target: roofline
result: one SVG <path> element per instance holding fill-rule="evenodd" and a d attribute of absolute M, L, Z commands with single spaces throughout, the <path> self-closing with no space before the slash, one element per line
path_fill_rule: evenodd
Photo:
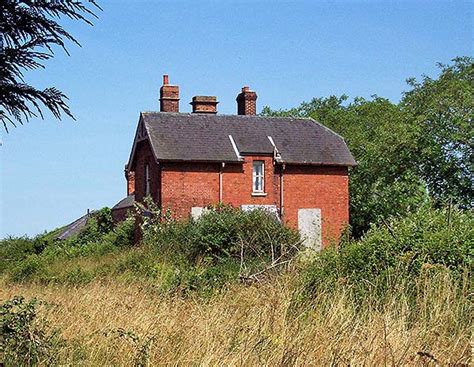
<path fill-rule="evenodd" d="M 320 163 L 314 162 L 316 163 L 310 162 L 292 162 L 282 161 L 278 162 L 277 160 L 277 163 L 288 165 L 299 166 L 321 166 L 328 167 L 332 166 L 339 167 L 354 167 L 358 165 L 356 161 L 355 164 L 339 163 Z"/>
<path fill-rule="evenodd" d="M 227 163 L 231 164 L 233 163 L 237 164 L 241 164 L 245 162 L 242 160 L 209 160 L 189 159 L 157 159 L 158 164 L 159 163 L 161 162 L 166 163 L 217 163 L 215 164 L 222 163 Z"/>
<path fill-rule="evenodd" d="M 130 153 L 128 163 L 126 164 L 126 168 L 127 170 L 133 166 L 134 157 L 135 155 L 135 151 L 136 147 L 140 142 L 147 141 L 150 146 L 153 156 L 155 159 L 155 161 L 158 161 L 155 151 L 153 148 L 153 145 L 151 141 L 151 136 L 149 133 L 148 128 L 143 119 L 143 112 L 141 112 L 139 118 L 134 138 L 132 145 L 132 149 Z M 143 124 L 146 134 L 143 138 L 143 139 L 138 140 L 139 134 L 139 129 L 141 124 Z"/>
<path fill-rule="evenodd" d="M 239 160 L 210 160 L 188 159 L 161 159 L 157 157 L 153 147 L 151 135 L 148 130 L 148 126 L 143 121 L 143 115 L 148 114 L 163 114 L 186 115 L 191 116 L 196 115 L 196 113 L 186 112 L 187 113 L 177 112 L 145 111 L 141 111 L 139 118 L 139 123 L 136 130 L 136 134 L 129 159 L 128 163 L 128 167 L 132 166 L 135 151 L 136 141 L 139 126 L 141 121 L 143 122 L 147 137 L 142 140 L 148 140 L 154 157 L 156 162 L 186 162 L 209 163 L 243 163 L 243 156 L 260 155 L 272 155 L 272 153 L 239 152 L 237 148 L 236 154 Z M 247 119 L 276 119 L 306 120 L 315 123 L 325 130 L 333 134 L 341 139 L 354 162 L 353 164 L 342 163 L 300 162 L 287 162 L 283 160 L 275 160 L 275 163 L 292 165 L 315 166 L 331 166 L 352 167 L 356 167 L 358 164 L 348 147 L 344 138 L 336 132 L 322 124 L 318 121 L 310 117 L 278 116 L 245 115 L 224 114 L 219 114 L 215 116 L 220 116 Z M 233 142 L 233 137 L 229 136 L 232 144 Z M 238 147 L 234 146 L 234 150 Z M 275 149 L 277 147 L 273 144 Z"/>
<path fill-rule="evenodd" d="M 274 154 L 274 152 L 253 152 L 250 151 L 246 152 L 241 152 L 241 155 L 244 156 L 273 156 Z"/>
<path fill-rule="evenodd" d="M 218 164 L 219 163 L 226 163 L 233 164 L 231 163 L 239 164 L 243 164 L 245 161 L 227 160 L 209 160 L 187 159 L 180 159 L 182 160 L 174 159 L 158 159 L 157 162 L 170 163 L 214 163 Z M 332 163 L 304 162 L 291 162 L 275 160 L 275 163 L 279 164 L 283 164 L 295 166 L 323 166 L 327 167 L 331 166 L 344 167 L 354 167 L 358 165 L 357 163 L 353 164 Z"/>

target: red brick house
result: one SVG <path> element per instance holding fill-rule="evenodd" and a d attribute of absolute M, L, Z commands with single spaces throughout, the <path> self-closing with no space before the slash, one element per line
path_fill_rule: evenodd
<path fill-rule="evenodd" d="M 318 249 L 339 237 L 349 219 L 348 168 L 356 164 L 342 137 L 312 119 L 281 117 L 262 117 L 256 115 L 256 93 L 245 86 L 237 97 L 237 115 L 217 115 L 217 97 L 197 96 L 192 99 L 192 113 L 179 113 L 179 87 L 168 83 L 166 74 L 160 92 L 160 112 L 141 112 L 129 160 L 125 170 L 128 197 L 113 208 L 114 217 L 120 218 L 132 204 L 133 200 L 142 201 L 147 194 L 164 209 L 170 209 L 175 216 L 183 218 L 199 216 L 203 208 L 211 204 L 224 203 L 247 210 L 253 208 L 263 207 L 277 214 L 282 221 L 299 230 L 306 237 L 308 245 Z"/>

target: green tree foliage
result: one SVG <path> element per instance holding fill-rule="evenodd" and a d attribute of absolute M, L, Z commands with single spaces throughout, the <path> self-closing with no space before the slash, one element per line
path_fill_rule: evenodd
<path fill-rule="evenodd" d="M 7 132 L 9 123 L 14 126 L 38 115 L 43 118 L 41 104 L 51 111 L 54 116 L 60 120 L 62 113 L 73 116 L 66 102 L 67 98 L 62 92 L 53 87 L 40 90 L 26 83 L 24 79 L 24 71 L 43 68 L 42 62 L 53 57 L 53 46 L 58 46 L 66 52 L 65 41 L 70 41 L 79 45 L 78 41 L 59 24 L 58 20 L 63 17 L 92 24 L 86 17 L 95 16 L 90 7 L 99 7 L 94 0 L 83 1 L 57 0 L 53 1 L 45 0 L 2 0 L 0 7 L 0 120 Z"/>
<path fill-rule="evenodd" d="M 428 187 L 430 193 L 437 202 L 453 201 L 464 207 L 472 208 L 474 204 L 473 170 L 474 158 L 474 130 L 473 126 L 474 110 L 474 58 L 465 57 L 453 59 L 453 65 L 446 65 L 440 64 L 441 74 L 437 80 L 424 75 L 421 81 L 412 78 L 407 81 L 412 89 L 404 94 L 400 106 L 409 122 L 418 130 L 416 135 L 419 155 L 417 161 L 420 173 Z"/>
<path fill-rule="evenodd" d="M 396 214 L 407 214 L 431 197 L 437 202 L 450 198 L 453 203 L 466 207 L 473 207 L 472 147 L 473 143 L 472 119 L 474 98 L 473 69 L 473 58 L 459 58 L 450 66 L 441 66 L 441 75 L 436 81 L 425 76 L 421 84 L 412 79 L 408 81 L 412 89 L 404 94 L 403 99 L 398 105 L 375 95 L 371 99 L 357 98 L 350 102 L 347 96 L 316 98 L 293 109 L 274 111 L 265 106 L 263 115 L 310 117 L 322 123 L 344 137 L 359 166 L 350 171 L 351 223 L 354 235 L 358 237 L 368 229 L 371 224 Z"/>

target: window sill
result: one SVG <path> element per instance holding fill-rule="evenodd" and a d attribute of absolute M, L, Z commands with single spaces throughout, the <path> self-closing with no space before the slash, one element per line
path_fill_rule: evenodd
<path fill-rule="evenodd" d="M 251 196 L 256 197 L 263 197 L 267 196 L 267 193 L 261 192 L 253 192 L 252 191 Z"/>

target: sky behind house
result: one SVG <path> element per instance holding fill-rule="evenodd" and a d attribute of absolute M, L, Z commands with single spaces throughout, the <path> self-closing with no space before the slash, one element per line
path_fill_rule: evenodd
<path fill-rule="evenodd" d="M 314 97 L 345 94 L 351 97 L 378 95 L 397 102 L 406 88 L 405 78 L 425 74 L 436 77 L 436 62 L 447 63 L 456 56 L 473 55 L 473 1 L 467 1 L 257 1 L 138 1 L 97 0 L 103 9 L 93 27 L 68 21 L 62 23 L 82 44 L 82 48 L 69 44 L 70 57 L 58 50 L 54 59 L 46 63 L 46 69 L 27 73 L 27 81 L 38 87 L 56 86 L 68 96 L 76 121 L 66 118 L 59 122 L 46 112 L 45 120 L 33 119 L 26 125 L 11 129 L 9 134 L 2 133 L 0 151 L 0 237 L 11 235 L 32 235 L 70 223 L 90 209 L 112 206 L 127 194 L 123 169 L 129 155 L 140 111 L 159 110 L 159 91 L 163 74 L 169 74 L 171 83 L 180 85 L 180 112 L 190 112 L 192 95 L 217 95 L 219 113 L 236 114 L 235 98 L 243 85 L 248 85 L 258 93 L 258 112 L 267 105 L 274 109 L 291 108 Z"/>

